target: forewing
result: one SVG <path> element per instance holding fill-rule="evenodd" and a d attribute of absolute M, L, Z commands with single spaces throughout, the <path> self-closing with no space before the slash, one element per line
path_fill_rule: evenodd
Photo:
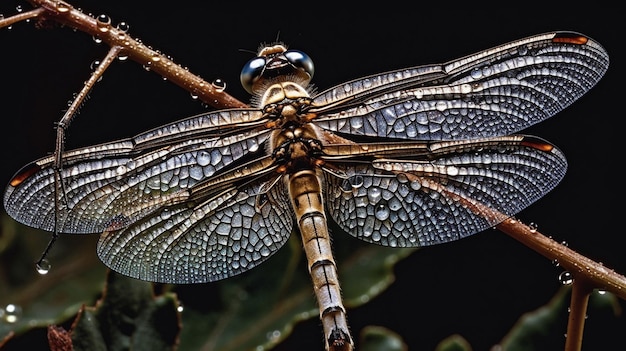
<path fill-rule="evenodd" d="M 100 233 L 112 224 L 125 225 L 120 221 L 132 222 L 160 207 L 186 201 L 190 191 L 193 187 L 258 152 L 264 152 L 263 144 L 269 137 L 269 130 L 242 127 L 243 131 L 237 134 L 226 133 L 232 126 L 225 121 L 249 122 L 249 116 L 257 114 L 247 110 L 236 110 L 215 112 L 183 120 L 139 135 L 133 138 L 66 152 L 63 157 L 63 167 L 58 173 L 53 169 L 54 161 L 52 157 L 43 158 L 27 166 L 17 173 L 5 191 L 4 202 L 7 213 L 18 221 L 30 226 L 50 231 L 56 230 L 66 233 Z M 225 122 L 225 126 L 219 126 L 219 122 Z M 55 177 L 61 181 L 55 184 Z"/>
<path fill-rule="evenodd" d="M 442 64 L 422 66 L 375 75 L 348 82 L 320 93 L 314 99 L 312 112 L 317 113 L 316 124 L 326 130 L 361 136 L 397 138 L 415 140 L 454 140 L 491 137 L 512 134 L 552 116 L 568 106 L 595 85 L 607 70 L 609 61 L 607 52 L 596 42 L 582 34 L 569 32 L 553 32 L 522 39 Z"/>
<path fill-rule="evenodd" d="M 328 212 L 341 228 L 352 235 L 365 241 L 386 246 L 411 247 L 432 245 L 452 241 L 484 230 L 517 213 L 553 189 L 565 174 L 567 165 L 564 155 L 554 146 L 536 137 L 514 136 L 468 142 L 447 142 L 430 144 L 431 153 L 426 156 L 411 156 L 410 150 L 406 151 L 405 157 L 393 159 L 378 158 L 351 162 L 332 163 L 333 172 L 325 172 Z"/>
<path fill-rule="evenodd" d="M 231 187 L 218 192 L 210 192 L 205 196 L 191 202 L 168 206 L 143 218 L 124 229 L 104 232 L 100 237 L 97 250 L 100 258 L 107 266 L 118 272 L 138 279 L 156 282 L 181 284 L 209 282 L 233 276 L 255 267 L 276 252 L 288 239 L 292 229 L 293 221 L 284 183 L 278 180 L 266 191 L 264 181 L 256 180 L 240 187 Z"/>

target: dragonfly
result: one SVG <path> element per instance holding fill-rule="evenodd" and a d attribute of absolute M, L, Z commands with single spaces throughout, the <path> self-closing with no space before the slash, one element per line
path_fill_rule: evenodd
<path fill-rule="evenodd" d="M 145 281 L 178 284 L 206 283 L 228 278 L 254 268 L 276 253 L 296 230 L 300 234 L 319 310 L 326 351 L 353 350 L 354 342 L 349 329 L 328 228 L 330 220 L 348 234 L 369 243 L 392 247 L 422 247 L 454 241 L 491 228 L 504 220 L 495 213 L 513 216 L 555 188 L 565 175 L 568 164 L 562 150 L 544 139 L 519 132 L 558 113 L 590 90 L 608 70 L 609 55 L 599 43 L 579 32 L 557 31 L 530 36 L 440 64 L 428 64 L 366 76 L 317 92 L 310 83 L 315 70 L 311 57 L 280 42 L 262 46 L 242 70 L 241 82 L 252 97 L 250 107 L 211 111 L 167 124 L 126 139 L 62 152 L 62 167 L 55 167 L 55 154 L 35 161 L 19 170 L 6 188 L 3 201 L 8 214 L 22 224 L 57 233 L 83 234 L 100 233 L 96 252 L 104 264 L 116 272 Z"/>

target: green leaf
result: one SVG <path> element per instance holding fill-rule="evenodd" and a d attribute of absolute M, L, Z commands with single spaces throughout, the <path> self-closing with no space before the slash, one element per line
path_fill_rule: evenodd
<path fill-rule="evenodd" d="M 565 342 L 565 335 L 567 330 L 568 310 L 570 302 L 571 291 L 570 286 L 565 286 L 558 290 L 554 297 L 545 305 L 531 312 L 524 314 L 502 340 L 500 344 L 501 350 L 512 351 L 531 351 L 547 349 L 563 349 Z M 602 316 L 608 314 L 615 316 L 621 313 L 618 300 L 613 294 L 595 291 L 590 294 L 587 310 L 588 315 Z"/>
<path fill-rule="evenodd" d="M 249 350 L 260 346 L 269 348 L 284 340 L 299 321 L 320 318 L 299 236 L 294 234 L 288 244 L 265 263 L 248 272 L 216 283 L 170 286 L 162 287 L 167 291 L 173 291 L 181 298 L 184 308 L 180 338 L 180 350 L 204 348 L 208 350 Z M 93 350 L 99 345 L 125 345 L 130 334 L 122 325 L 101 324 L 102 314 L 117 315 L 121 321 L 126 320 L 126 327 L 138 328 L 144 324 L 127 316 L 135 312 L 129 309 L 143 301 L 152 301 L 148 283 L 138 282 L 140 286 L 117 288 L 116 274 L 109 275 L 113 285 L 109 285 L 104 303 L 108 304 L 97 308 L 111 308 L 109 298 L 119 308 L 128 310 L 98 312 L 80 306 L 92 304 L 101 293 L 106 275 L 105 267 L 98 260 L 94 250 L 98 235 L 62 235 L 51 253 L 52 270 L 44 277 L 34 273 L 33 263 L 47 243 L 49 233 L 34 231 L 9 220 L 8 223 L 20 232 L 8 246 L 21 248 L 11 255 L 0 257 L 13 263 L 5 266 L 15 269 L 27 266 L 27 273 L 16 275 L 21 279 L 19 284 L 6 280 L 0 283 L 0 293 L 3 286 L 14 289 L 0 296 L 4 304 L 17 301 L 23 308 L 23 315 L 16 324 L 0 324 L 3 339 L 12 332 L 14 340 L 23 335 L 29 340 L 32 332 L 70 321 L 79 313 L 74 333 L 82 333 L 80 339 Z M 364 243 L 338 230 L 333 238 L 345 306 L 352 308 L 364 304 L 383 291 L 394 281 L 393 265 L 416 250 L 382 247 Z M 178 330 L 170 325 L 160 333 L 168 334 Z M 146 320 L 148 331 L 157 328 Z M 111 330 L 102 330 L 105 326 Z"/>
<path fill-rule="evenodd" d="M 466 339 L 459 335 L 455 334 L 448 337 L 440 342 L 436 347 L 435 351 L 471 351 L 472 347 Z"/>
<path fill-rule="evenodd" d="M 0 320 L 0 341 L 10 335 L 15 338 L 35 329 L 46 330 L 48 325 L 60 324 L 74 317 L 82 304 L 93 303 L 103 288 L 106 269 L 97 258 L 95 254 L 95 243 L 98 235 L 63 236 L 58 240 L 50 253 L 51 269 L 47 275 L 37 275 L 34 262 L 38 259 L 52 234 L 20 225 L 4 214 L 1 217 L 2 234 L 0 240 L 0 315 L 2 315 L 1 309 L 10 304 L 20 307 L 21 312 L 11 324 Z"/>
<path fill-rule="evenodd" d="M 392 331 L 386 328 L 378 326 L 368 326 L 362 329 L 360 337 L 360 349 L 363 351 L 407 351 L 408 347 L 399 335 Z"/>
<path fill-rule="evenodd" d="M 108 275 L 106 290 L 103 299 L 98 302 L 95 307 L 87 307 L 80 310 L 71 332 L 75 350 L 100 350 L 107 351 L 125 350 L 148 351 L 171 350 L 175 347 L 180 327 L 177 309 L 179 305 L 174 294 L 168 293 L 157 297 L 153 296 L 152 284 L 123 276 L 111 271 Z"/>
<path fill-rule="evenodd" d="M 314 298 L 313 289 L 302 255 L 301 243 L 297 237 L 291 239 L 289 244 L 261 266 L 239 276 L 215 283 L 202 286 L 176 286 L 185 307 L 183 314 L 183 329 L 181 335 L 181 349 L 195 349 L 228 351 L 249 350 L 259 347 L 272 348 L 290 334 L 296 323 L 311 318 L 319 318 L 319 312 Z M 356 250 L 347 250 L 338 256 L 339 277 L 342 284 L 346 306 L 354 307 L 365 303 L 382 291 L 393 282 L 393 264 L 416 250 L 380 247 L 375 245 L 362 245 Z M 198 296 L 212 296 L 211 306 L 198 306 Z"/>

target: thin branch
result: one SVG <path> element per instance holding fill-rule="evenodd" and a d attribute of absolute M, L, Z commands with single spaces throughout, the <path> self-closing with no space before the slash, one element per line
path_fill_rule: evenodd
<path fill-rule="evenodd" d="M 495 227 L 552 261 L 558 262 L 563 268 L 571 273 L 575 281 L 580 280 L 584 281 L 592 287 L 609 291 L 622 299 L 626 300 L 626 277 L 589 258 L 582 255 L 542 234 L 529 226 L 517 220 L 509 218 Z"/>
<path fill-rule="evenodd" d="M 128 58 L 137 62 L 188 91 L 205 103 L 218 109 L 241 107 L 246 107 L 246 104 L 224 92 L 222 87 L 216 87 L 200 78 L 174 62 L 166 56 L 150 48 L 133 38 L 123 30 L 112 26 L 107 16 L 95 18 L 75 8 L 69 3 L 59 0 L 27 0 L 37 9 L 8 18 L 0 21 L 0 27 L 30 18 L 37 17 L 43 21 L 51 20 L 89 34 L 105 43 L 111 47 L 121 47 L 121 55 L 128 56 Z"/>
<path fill-rule="evenodd" d="M 590 294 L 593 290 L 593 287 L 583 280 L 575 280 L 572 287 L 567 332 L 566 336 L 565 351 L 579 351 L 582 347 L 583 333 L 585 321 L 587 313 L 587 308 Z"/>
<path fill-rule="evenodd" d="M 6 18 L 0 15 L 0 28 L 9 27 L 15 23 L 35 18 L 39 16 L 46 11 L 42 8 L 38 8 L 33 10 L 25 12 L 20 13 L 16 15 Z"/>

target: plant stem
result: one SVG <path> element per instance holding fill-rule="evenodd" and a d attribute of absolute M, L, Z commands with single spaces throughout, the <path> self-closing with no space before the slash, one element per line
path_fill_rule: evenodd
<path fill-rule="evenodd" d="M 75 8 L 69 3 L 59 0 L 28 0 L 36 9 L 32 11 L 7 18 L 0 22 L 0 27 L 31 18 L 36 17 L 42 21 L 51 20 L 89 34 L 112 47 L 121 47 L 121 55 L 126 56 L 181 87 L 190 92 L 209 105 L 218 109 L 241 107 L 248 107 L 244 103 L 224 92 L 222 87 L 216 87 L 200 78 L 174 62 L 168 57 L 150 48 L 133 38 L 122 29 L 117 28 L 109 24 L 107 15 L 97 19 Z"/>

